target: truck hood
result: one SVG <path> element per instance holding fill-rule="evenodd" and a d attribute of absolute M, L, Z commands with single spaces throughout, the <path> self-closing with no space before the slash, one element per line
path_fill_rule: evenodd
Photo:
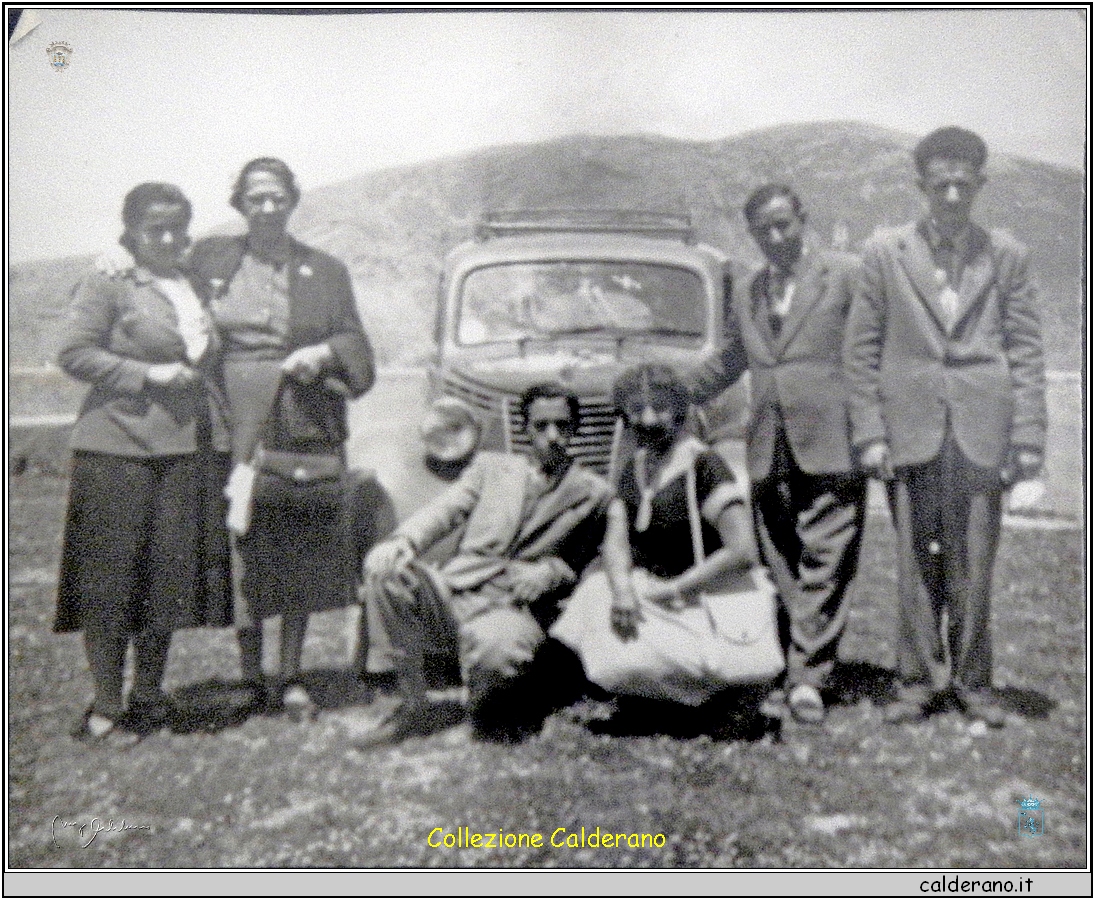
<path fill-rule="evenodd" d="M 441 367 L 441 372 L 448 370 L 505 394 L 519 394 L 532 385 L 547 381 L 555 381 L 583 396 L 609 394 L 614 380 L 624 370 L 641 363 L 656 362 L 671 365 L 683 375 L 698 365 L 704 357 L 698 348 L 673 347 L 637 339 L 630 339 L 618 345 L 614 342 L 601 342 L 591 345 L 528 349 L 522 356 L 466 355 Z"/>

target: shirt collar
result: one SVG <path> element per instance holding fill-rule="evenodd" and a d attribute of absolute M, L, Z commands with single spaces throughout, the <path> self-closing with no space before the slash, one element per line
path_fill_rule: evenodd
<path fill-rule="evenodd" d="M 920 222 L 920 231 L 933 253 L 946 249 L 956 251 L 963 255 L 968 247 L 972 230 L 972 224 L 967 224 L 965 228 L 949 240 L 944 238 L 934 220 L 929 217 Z"/>

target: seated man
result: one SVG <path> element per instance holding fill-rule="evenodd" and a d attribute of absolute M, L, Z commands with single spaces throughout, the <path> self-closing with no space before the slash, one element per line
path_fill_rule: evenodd
<path fill-rule="evenodd" d="M 357 745 L 364 748 L 433 730 L 422 663 L 427 650 L 456 649 L 474 723 L 481 733 L 504 732 L 506 723 L 493 718 L 505 707 L 498 699 L 515 697 L 551 622 L 558 616 L 558 601 L 569 593 L 582 569 L 599 552 L 611 489 L 603 479 L 571 461 L 566 449 L 578 426 L 578 399 L 556 385 L 537 385 L 524 392 L 519 408 L 534 453 L 532 458 L 482 451 L 445 494 L 399 526 L 391 538 L 374 547 L 365 561 L 367 583 L 391 639 L 401 695 L 400 704 Z M 437 541 L 464 528 L 453 557 L 437 567 L 424 564 L 418 558 Z"/>

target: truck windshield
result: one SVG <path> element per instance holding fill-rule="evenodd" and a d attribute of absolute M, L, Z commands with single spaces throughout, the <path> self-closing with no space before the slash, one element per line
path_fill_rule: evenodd
<path fill-rule="evenodd" d="M 707 307 L 703 281 L 697 272 L 673 265 L 624 261 L 560 261 L 494 264 L 472 270 L 465 278 L 461 292 L 457 331 L 459 344 L 470 345 L 584 334 L 614 336 L 651 333 L 689 341 L 702 340 L 707 320 Z"/>

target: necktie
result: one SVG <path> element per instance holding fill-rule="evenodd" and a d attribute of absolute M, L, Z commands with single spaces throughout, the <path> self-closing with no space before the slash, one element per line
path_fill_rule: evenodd
<path fill-rule="evenodd" d="M 771 268 L 768 273 L 767 290 L 769 322 L 773 335 L 779 337 L 784 319 L 789 312 L 790 302 L 788 279 L 786 275 Z"/>
<path fill-rule="evenodd" d="M 939 245 L 937 255 L 937 262 L 940 267 L 937 271 L 937 278 L 940 283 L 940 291 L 939 300 L 945 316 L 946 324 L 948 329 L 953 326 L 957 314 L 958 300 L 957 288 L 959 284 L 959 257 L 958 250 L 953 241 L 942 240 Z"/>

